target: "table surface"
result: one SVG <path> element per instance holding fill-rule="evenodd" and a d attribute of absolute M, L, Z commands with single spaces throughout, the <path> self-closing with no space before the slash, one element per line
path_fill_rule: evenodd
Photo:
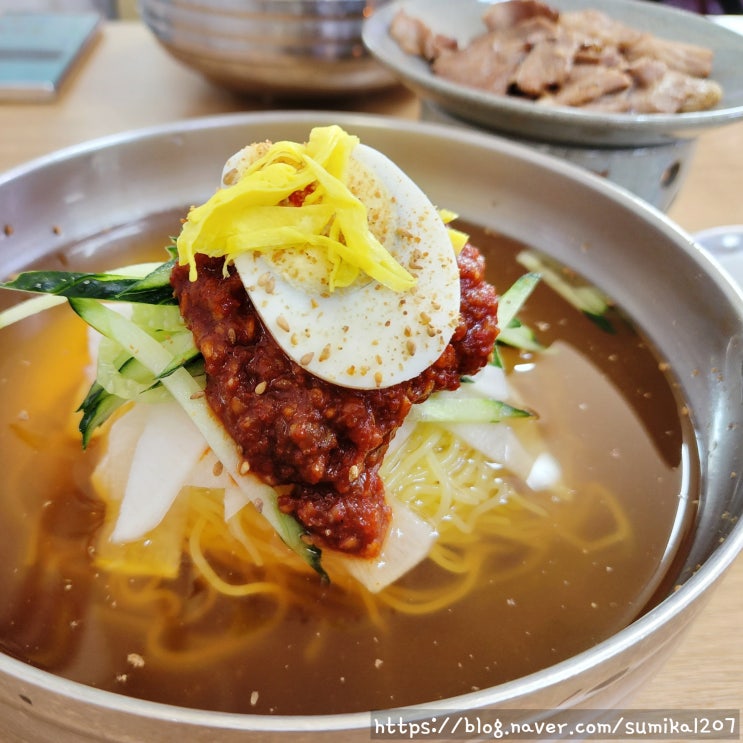
<path fill-rule="evenodd" d="M 269 101 L 247 100 L 216 88 L 169 57 L 144 27 L 136 21 L 119 21 L 106 24 L 97 40 L 66 81 L 58 99 L 51 103 L 0 104 L 0 172 L 51 151 L 96 137 L 197 116 L 272 108 Z M 731 568 L 701 614 L 663 670 L 632 700 L 633 707 L 670 709 L 743 708 L 743 556 Z M 699 140 L 686 182 L 668 214 L 685 229 L 692 231 L 724 224 L 743 223 L 743 121 L 703 133 Z M 397 87 L 388 90 L 330 104 L 337 110 L 369 112 L 413 119 L 419 117 L 419 103 L 412 93 Z"/>

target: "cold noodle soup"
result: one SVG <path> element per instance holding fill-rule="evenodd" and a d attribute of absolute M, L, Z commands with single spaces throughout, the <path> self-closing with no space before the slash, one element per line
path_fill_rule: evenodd
<path fill-rule="evenodd" d="M 193 488 L 169 517 L 182 525 L 168 533 L 186 535 L 165 547 L 143 540 L 137 552 L 110 552 L 104 538 L 110 522 L 94 473 L 102 454 L 101 436 L 82 449 L 75 410 L 88 386 L 89 342 L 85 325 L 64 306 L 3 330 L 0 364 L 0 467 L 3 473 L 0 507 L 6 535 L 0 543 L 0 650 L 33 666 L 94 687 L 149 700 L 204 709 L 263 714 L 310 715 L 404 706 L 458 695 L 504 682 L 552 665 L 611 636 L 646 611 L 669 584 L 696 506 L 698 475 L 693 434 L 670 369 L 621 310 L 611 307 L 599 322 L 578 310 L 542 281 L 518 317 L 545 350 L 501 349 L 509 382 L 535 417 L 507 423 L 528 451 L 541 446 L 549 455 L 542 483 L 505 469 L 435 422 L 421 423 L 399 448 L 392 447 L 381 470 L 386 487 L 437 524 L 438 539 L 428 559 L 380 593 L 370 593 L 333 569 L 333 556 L 328 556 L 329 585 L 294 557 L 248 508 L 226 527 L 219 498 L 207 488 Z M 128 231 L 106 235 L 105 265 L 162 259 L 162 247 L 179 228 L 180 214 L 165 214 Z M 534 247 L 461 223 L 487 259 L 488 279 L 501 293 L 526 270 L 516 256 Z M 100 269 L 105 252 L 76 245 L 48 260 L 43 267 Z M 158 574 L 158 565 L 173 559 L 157 552 L 177 549 L 177 574 Z"/>

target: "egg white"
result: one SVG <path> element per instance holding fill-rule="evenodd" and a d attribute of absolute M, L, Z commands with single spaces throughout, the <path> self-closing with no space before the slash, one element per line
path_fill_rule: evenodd
<path fill-rule="evenodd" d="M 308 372 L 333 384 L 358 389 L 384 388 L 413 378 L 432 364 L 444 351 L 459 321 L 460 297 L 459 271 L 449 235 L 435 207 L 417 185 L 390 159 L 371 147 L 358 144 L 352 154 L 348 186 L 367 207 L 371 230 L 393 257 L 417 279 L 410 291 L 397 292 L 364 275 L 350 286 L 328 292 L 322 255 L 285 251 L 277 256 L 248 251 L 234 259 L 236 268 L 261 319 L 285 353 Z M 222 174 L 225 187 L 259 155 L 260 145 L 244 149 L 229 159 Z"/>

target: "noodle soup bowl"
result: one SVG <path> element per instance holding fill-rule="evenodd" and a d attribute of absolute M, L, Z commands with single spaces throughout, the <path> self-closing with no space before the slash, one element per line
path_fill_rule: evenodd
<path fill-rule="evenodd" d="M 469 221 L 548 251 L 554 258 L 576 269 L 616 300 L 670 364 L 693 423 L 700 464 L 700 503 L 679 554 L 649 609 L 622 630 L 573 657 L 524 677 L 445 700 L 432 700 L 405 714 L 417 719 L 439 715 L 444 711 L 509 710 L 524 719 L 553 717 L 557 708 L 576 711 L 574 719 L 594 720 L 605 710 L 622 706 L 665 661 L 743 546 L 743 498 L 736 473 L 743 442 L 740 372 L 743 362 L 743 300 L 739 291 L 692 240 L 662 214 L 628 192 L 563 161 L 488 135 L 434 125 L 347 114 L 278 112 L 194 120 L 108 138 L 59 152 L 0 176 L 0 219 L 7 226 L 0 240 L 0 271 L 5 277 L 32 264 L 43 264 L 64 247 L 71 263 L 93 257 L 100 261 L 115 241 L 144 231 L 149 220 L 205 199 L 213 192 L 220 164 L 247 142 L 284 139 L 303 141 L 312 126 L 337 123 L 391 157 L 417 181 L 436 204 L 444 204 Z M 183 741 L 368 740 L 374 732 L 370 711 L 303 716 L 234 714 L 156 703 L 82 685 L 2 654 L 0 658 L 0 737 L 5 741 L 166 741 L 176 736 Z M 647 483 L 648 498 L 652 498 L 655 483 Z"/>

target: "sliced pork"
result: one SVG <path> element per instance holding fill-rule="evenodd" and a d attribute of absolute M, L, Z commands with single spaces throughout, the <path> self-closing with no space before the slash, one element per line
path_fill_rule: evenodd
<path fill-rule="evenodd" d="M 429 61 L 435 60 L 443 51 L 457 50 L 457 42 L 453 39 L 440 34 L 433 33 L 424 23 L 401 10 L 393 18 L 390 32 L 401 47 L 406 53 L 422 57 Z"/>
<path fill-rule="evenodd" d="M 486 34 L 476 39 L 465 48 L 455 53 L 442 54 L 433 61 L 432 68 L 435 73 L 451 81 L 501 95 L 506 95 L 516 72 L 527 53 L 520 42 L 515 43 L 508 40 L 500 40 L 491 34 Z"/>
<path fill-rule="evenodd" d="M 506 0 L 489 6 L 482 16 L 486 31 L 461 48 L 454 40 L 436 33 L 419 20 L 400 10 L 391 24 L 390 34 L 406 52 L 425 58 L 436 75 L 462 85 L 501 95 L 512 95 L 535 100 L 541 104 L 581 107 L 610 112 L 641 113 L 676 113 L 713 108 L 722 98 L 722 88 L 709 78 L 712 71 L 713 52 L 697 45 L 660 38 L 629 26 L 597 10 L 591 9 L 561 13 L 538 0 Z"/>

